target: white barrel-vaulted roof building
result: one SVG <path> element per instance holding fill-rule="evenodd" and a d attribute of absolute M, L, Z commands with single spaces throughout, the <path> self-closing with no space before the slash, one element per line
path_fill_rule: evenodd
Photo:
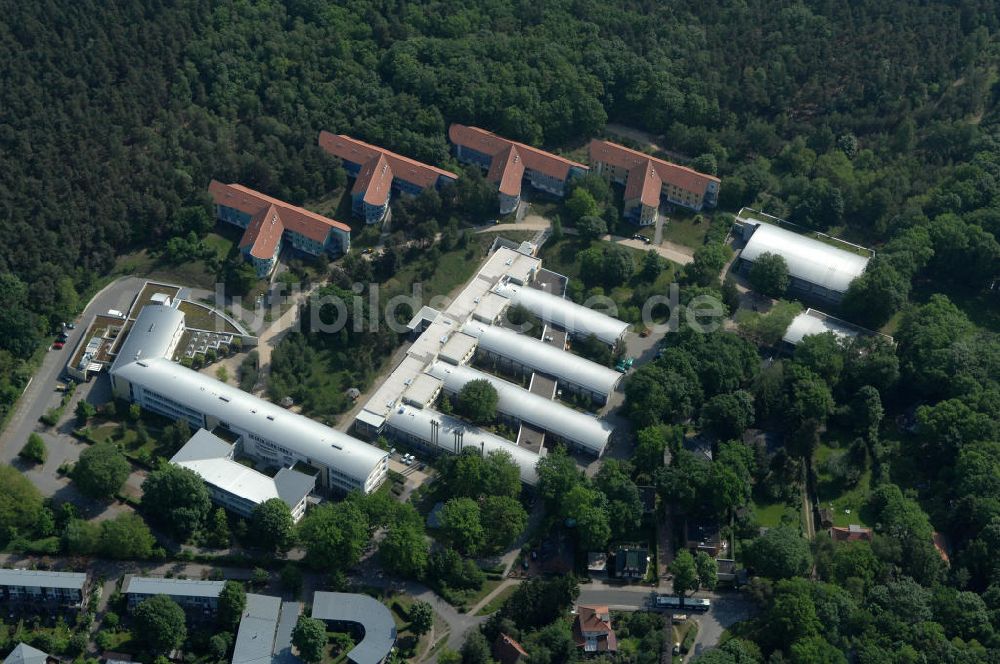
<path fill-rule="evenodd" d="M 522 306 L 544 321 L 564 329 L 573 337 L 588 337 L 592 335 L 606 344 L 614 345 L 622 338 L 629 326 L 629 324 L 554 294 L 528 286 L 520 286 L 509 281 L 496 286 L 494 292 L 511 300 L 511 304 Z"/>
<path fill-rule="evenodd" d="M 418 445 L 434 451 L 444 451 L 456 454 L 467 448 L 473 448 L 485 455 L 497 450 L 508 453 L 519 469 L 522 482 L 530 486 L 536 486 L 538 479 L 536 469 L 540 456 L 531 450 L 521 447 L 506 439 L 478 428 L 460 419 L 429 409 L 400 405 L 388 415 L 387 424 L 393 436 L 408 443 Z"/>
<path fill-rule="evenodd" d="M 548 374 L 556 378 L 561 388 L 587 395 L 600 403 L 605 402 L 623 376 L 619 372 L 550 345 L 541 340 L 519 334 L 503 327 L 486 325 L 475 321 L 464 324 L 463 332 L 478 338 L 478 353 L 486 359 L 497 359 L 513 368 L 519 367 Z"/>
<path fill-rule="evenodd" d="M 739 256 L 742 266 L 748 267 L 765 253 L 778 255 L 785 259 L 791 279 L 790 287 L 799 292 L 830 302 L 838 302 L 846 292 L 851 282 L 864 273 L 870 258 L 768 223 L 757 223 Z"/>
<path fill-rule="evenodd" d="M 185 419 L 194 427 L 211 431 L 219 427 L 236 436 L 243 453 L 280 467 L 290 467 L 299 461 L 319 470 L 319 486 L 344 492 L 355 490 L 370 493 L 381 485 L 388 473 L 388 456 L 386 452 L 346 434 L 171 361 L 171 356 L 183 331 L 184 316 L 182 312 L 160 305 L 148 305 L 141 310 L 110 372 L 114 394 L 148 409 L 174 419 Z"/>
<path fill-rule="evenodd" d="M 431 366 L 428 373 L 442 381 L 445 391 L 452 394 L 457 393 L 468 383 L 475 380 L 486 380 L 496 389 L 498 396 L 497 411 L 520 422 L 525 422 L 545 431 L 575 447 L 597 456 L 602 456 L 613 429 L 606 422 L 524 389 L 517 385 L 467 366 L 458 366 L 438 361 Z"/>

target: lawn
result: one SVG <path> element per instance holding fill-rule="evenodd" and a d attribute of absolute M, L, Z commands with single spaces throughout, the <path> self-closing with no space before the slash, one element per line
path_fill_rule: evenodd
<path fill-rule="evenodd" d="M 402 594 L 387 598 L 382 598 L 383 602 L 389 605 L 397 630 L 397 646 L 400 650 L 402 655 L 408 659 L 416 659 L 418 655 L 424 653 L 431 645 L 431 633 L 429 632 L 419 637 L 409 629 L 410 625 L 408 617 L 410 609 L 416 600 L 411 595 Z M 446 628 L 446 624 L 435 611 L 434 616 L 434 637 L 439 638 Z"/>
<path fill-rule="evenodd" d="M 711 220 L 700 215 L 664 218 L 662 230 L 662 239 L 671 242 L 696 249 L 703 245 L 705 236 L 711 225 Z"/>
<path fill-rule="evenodd" d="M 515 584 L 505 588 L 495 596 L 475 614 L 479 616 L 487 616 L 499 610 L 504 603 L 517 589 L 519 585 Z"/>
<path fill-rule="evenodd" d="M 773 528 L 786 523 L 796 523 L 800 521 L 800 514 L 799 510 L 782 502 L 768 503 L 754 500 L 751 504 L 756 521 L 761 527 Z"/>
<path fill-rule="evenodd" d="M 210 308 L 204 305 L 185 300 L 179 304 L 178 309 L 185 314 L 185 326 L 191 328 L 201 330 L 235 333 L 240 333 L 234 326 Z"/>
<path fill-rule="evenodd" d="M 857 484 L 852 487 L 845 486 L 825 470 L 825 461 L 835 454 L 842 453 L 844 450 L 821 444 L 814 453 L 813 464 L 817 480 L 817 497 L 820 508 L 830 508 L 833 513 L 834 525 L 840 527 L 856 524 L 867 526 L 871 525 L 866 518 L 865 506 L 870 492 L 871 471 L 867 470 L 862 474 Z"/>

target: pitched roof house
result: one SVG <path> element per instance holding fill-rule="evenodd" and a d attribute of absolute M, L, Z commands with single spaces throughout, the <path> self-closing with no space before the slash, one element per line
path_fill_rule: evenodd
<path fill-rule="evenodd" d="M 501 664 L 515 664 L 523 658 L 527 658 L 528 654 L 518 642 L 506 634 L 501 633 L 498 637 L 494 645 L 494 654 L 497 660 Z"/>
<path fill-rule="evenodd" d="M 616 635 L 612 628 L 609 609 L 607 605 L 579 605 L 573 627 L 574 638 L 577 646 L 587 653 L 617 652 L 618 647 Z"/>
<path fill-rule="evenodd" d="M 401 193 L 415 195 L 429 187 L 440 188 L 443 184 L 457 180 L 458 174 L 423 163 L 345 135 L 336 135 L 326 131 L 320 131 L 318 145 L 328 153 L 342 160 L 346 171 L 356 179 L 351 191 L 353 212 L 365 218 L 366 223 L 373 224 L 383 222 L 388 214 L 390 197 L 393 190 Z"/>
<path fill-rule="evenodd" d="M 847 528 L 834 526 L 830 528 L 830 534 L 832 539 L 837 542 L 872 541 L 873 537 L 873 533 L 872 529 L 855 524 L 851 524 Z"/>
<path fill-rule="evenodd" d="M 516 141 L 509 140 L 483 129 L 453 123 L 449 129 L 449 138 L 460 161 L 476 164 L 486 171 L 486 179 L 498 186 L 500 197 L 500 214 L 510 214 L 518 207 L 524 178 L 536 189 L 561 197 L 565 194 L 565 185 L 572 178 L 589 171 L 588 166 Z"/>
<path fill-rule="evenodd" d="M 625 216 L 642 225 L 655 224 L 661 200 L 695 210 L 716 206 L 721 182 L 719 178 L 600 139 L 593 139 L 589 147 L 590 161 L 596 171 L 614 182 L 625 185 L 624 200 Z"/>
<path fill-rule="evenodd" d="M 239 243 L 240 251 L 253 264 L 260 278 L 268 276 L 274 268 L 279 253 L 285 241 L 289 242 L 293 247 L 311 255 L 319 255 L 324 252 L 338 254 L 347 252 L 350 247 L 350 226 L 297 206 L 292 205 L 238 184 L 226 184 L 213 180 L 208 188 L 215 205 L 217 219 L 246 229 Z"/>

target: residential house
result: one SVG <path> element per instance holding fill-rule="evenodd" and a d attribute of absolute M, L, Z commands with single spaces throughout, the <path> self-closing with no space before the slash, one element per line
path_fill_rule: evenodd
<path fill-rule="evenodd" d="M 649 551 L 647 547 L 635 545 L 624 545 L 618 547 L 614 553 L 615 563 L 615 577 L 625 579 L 641 579 L 645 578 L 650 560 Z"/>
<path fill-rule="evenodd" d="M 88 594 L 88 577 L 86 573 L 76 573 L 21 569 L 0 569 L 0 605 L 19 603 L 80 608 L 86 605 Z"/>
<path fill-rule="evenodd" d="M 728 543 L 722 539 L 718 524 L 712 521 L 693 519 L 689 518 L 686 523 L 686 530 L 687 548 L 693 553 L 704 551 L 714 558 L 728 549 Z"/>
<path fill-rule="evenodd" d="M 350 226 L 237 184 L 224 184 L 213 180 L 208 188 L 214 200 L 217 219 L 246 229 L 239 243 L 240 251 L 254 267 L 259 278 L 266 278 L 274 270 L 280 250 L 286 245 L 311 256 L 344 254 L 350 249 Z"/>
<path fill-rule="evenodd" d="M 606 141 L 594 138 L 589 146 L 590 162 L 594 170 L 612 182 L 624 185 L 624 217 L 642 226 L 656 224 L 661 201 L 698 211 L 705 207 L 716 207 L 721 183 L 719 178 Z"/>
<path fill-rule="evenodd" d="M 380 224 L 389 216 L 389 204 L 392 193 L 414 196 L 429 188 L 439 189 L 446 184 L 456 182 L 457 174 L 417 161 L 344 135 L 337 135 L 321 130 L 318 141 L 322 149 L 341 160 L 348 174 L 355 179 L 351 192 L 353 213 L 364 218 L 367 224 Z"/>
<path fill-rule="evenodd" d="M 618 647 L 616 635 L 612 628 L 609 609 L 607 605 L 579 605 L 573 625 L 573 634 L 577 647 L 586 654 L 613 653 L 617 652 Z"/>
<path fill-rule="evenodd" d="M 528 657 L 528 653 L 524 649 L 516 640 L 506 634 L 501 633 L 498 637 L 494 645 L 494 655 L 499 664 L 515 664 Z"/>
<path fill-rule="evenodd" d="M 449 129 L 449 138 L 455 149 L 455 155 L 461 162 L 474 164 L 485 170 L 487 180 L 498 186 L 500 202 L 500 214 L 510 214 L 516 210 L 520 202 L 522 187 L 525 181 L 538 190 L 560 197 L 565 195 L 567 182 L 589 171 L 588 166 L 533 147 L 501 137 L 483 129 L 453 123 Z"/>
<path fill-rule="evenodd" d="M 830 528 L 830 536 L 836 542 L 845 542 L 864 541 L 871 542 L 873 538 L 873 533 L 872 529 L 855 524 L 851 524 L 847 528 L 835 526 Z"/>

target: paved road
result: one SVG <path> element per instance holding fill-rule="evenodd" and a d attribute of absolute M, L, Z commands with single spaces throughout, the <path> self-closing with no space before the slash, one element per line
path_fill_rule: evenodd
<path fill-rule="evenodd" d="M 105 313 L 110 309 L 127 310 L 144 280 L 132 277 L 127 277 L 113 282 L 94 297 L 81 315 L 75 319 L 78 327 L 70 332 L 68 341 L 62 350 L 49 350 L 28 388 L 19 400 L 14 413 L 0 436 L 0 461 L 8 462 L 15 457 L 30 433 L 43 427 L 38 421 L 46 410 L 57 405 L 61 395 L 54 390 L 65 365 L 84 332 L 85 326 L 95 314 Z"/>

